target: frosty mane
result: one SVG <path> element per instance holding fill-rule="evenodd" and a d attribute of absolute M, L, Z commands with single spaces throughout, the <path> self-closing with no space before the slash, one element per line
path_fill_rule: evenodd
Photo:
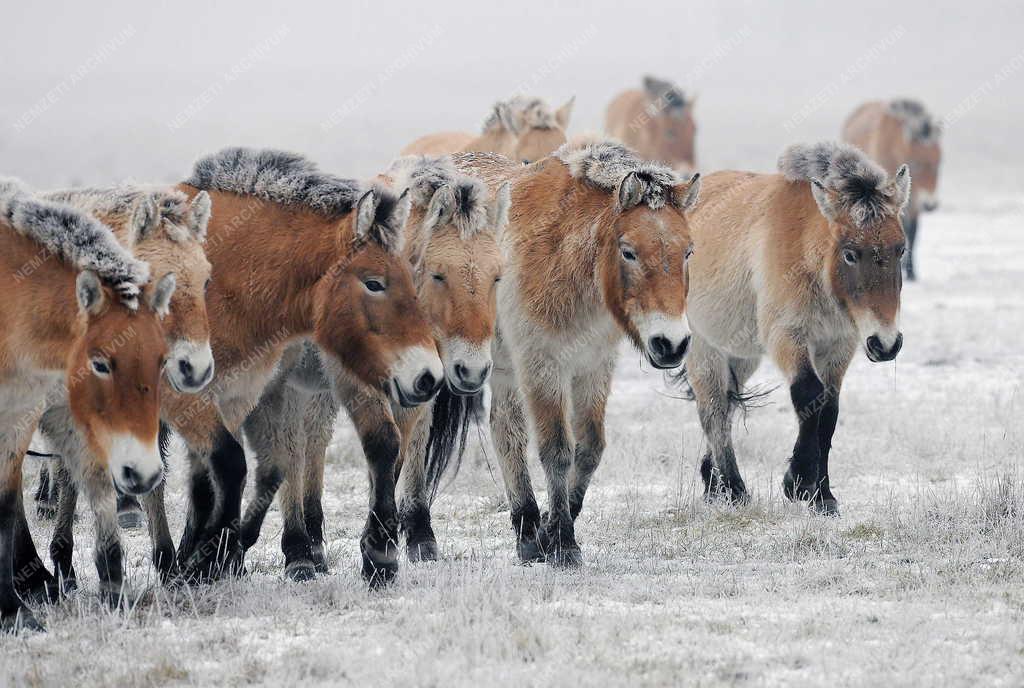
<path fill-rule="evenodd" d="M 567 166 L 572 177 L 606 191 L 615 191 L 622 180 L 631 172 L 636 173 L 644 188 L 642 201 L 655 210 L 664 206 L 671 198 L 672 188 L 685 180 L 670 168 L 661 164 L 641 159 L 632 151 L 616 141 L 608 139 L 591 139 L 581 138 L 564 144 L 552 154 Z"/>
<path fill-rule="evenodd" d="M 440 156 L 407 156 L 394 161 L 386 174 L 392 178 L 396 190 L 409 189 L 413 207 L 425 211 L 439 188 L 446 187 L 450 190 L 454 201 L 451 221 L 459 230 L 463 238 L 468 238 L 488 227 L 488 191 L 482 181 L 457 171 L 450 155 Z"/>
<path fill-rule="evenodd" d="M 507 100 L 497 102 L 492 108 L 491 112 L 485 120 L 482 128 L 485 133 L 492 130 L 509 129 L 514 133 L 518 133 L 528 129 L 552 129 L 558 126 L 556 117 L 550 107 L 543 99 L 523 96 L 515 96 Z"/>
<path fill-rule="evenodd" d="M 228 148 L 202 158 L 195 163 L 192 174 L 184 183 L 199 189 L 254 195 L 265 200 L 289 206 L 299 205 L 332 219 L 338 218 L 351 212 L 366 189 L 357 180 L 345 179 L 321 172 L 315 163 L 298 154 L 272 149 L 237 148 Z"/>
<path fill-rule="evenodd" d="M 889 112 L 902 121 L 909 139 L 914 142 L 927 143 L 939 140 L 941 130 L 938 124 L 920 101 L 909 99 L 899 99 L 889 102 Z"/>
<path fill-rule="evenodd" d="M 839 207 L 860 227 L 871 226 L 898 211 L 894 206 L 894 197 L 887 187 L 887 176 L 883 169 L 853 145 L 831 142 L 822 142 L 815 144 L 802 144 L 792 145 L 783 152 L 778 161 L 778 168 L 788 181 L 805 181 L 818 180 L 827 189 L 835 193 Z"/>
<path fill-rule="evenodd" d="M 79 270 L 91 270 L 103 281 L 114 286 L 127 304 L 149 280 L 149 265 L 138 260 L 119 242 L 110 228 L 71 204 L 53 201 L 32 193 L 21 182 L 11 179 L 0 179 L 0 217 L 17 232 L 35 241 L 63 261 Z"/>
<path fill-rule="evenodd" d="M 162 228 L 170 239 L 177 242 L 185 242 L 192 238 L 205 241 L 206 228 L 210 214 L 209 200 L 193 208 L 186 193 L 170 187 L 146 186 L 118 186 L 120 187 L 72 189 L 48 192 L 44 196 L 49 200 L 66 203 L 111 219 L 115 219 L 125 226 L 130 226 L 129 220 L 140 203 L 151 199 L 159 214 L 159 218 L 151 224 L 155 228 Z M 130 243 L 146 239 L 148 235 L 130 237 Z"/>

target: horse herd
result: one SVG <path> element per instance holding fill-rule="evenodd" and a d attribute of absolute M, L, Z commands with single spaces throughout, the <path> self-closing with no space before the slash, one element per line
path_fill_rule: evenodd
<path fill-rule="evenodd" d="M 235 147 L 201 158 L 180 185 L 37 192 L 14 180 L 0 180 L 0 283 L 8 296 L 0 305 L 0 557 L 0 610 L 3 630 L 42 628 L 25 603 L 54 600 L 76 586 L 72 527 L 82 486 L 96 522 L 96 562 L 102 595 L 115 605 L 125 598 L 117 509 L 138 499 L 146 512 L 155 566 L 165 582 L 204 581 L 244 571 L 244 552 L 257 541 L 264 516 L 278 492 L 285 524 L 282 539 L 287 578 L 304 581 L 328 570 L 323 547 L 323 459 L 337 415 L 343 408 L 357 430 L 370 472 L 369 508 L 360 543 L 363 575 L 373 586 L 388 582 L 397 570 L 400 532 L 410 561 L 438 558 L 429 508 L 447 466 L 459 458 L 486 385 L 491 386 L 490 426 L 502 469 L 519 560 L 574 568 L 583 562 L 573 527 L 604 449 L 604 414 L 620 342 L 627 338 L 655 368 L 671 370 L 695 400 L 708 447 L 700 467 L 707 499 L 747 500 L 731 441 L 731 412 L 751 397 L 744 385 L 767 353 L 786 376 L 800 427 L 784 483 L 785 494 L 825 514 L 839 514 L 829 483 L 828 460 L 844 372 L 860 345 L 872 361 L 891 361 L 902 348 L 898 305 L 920 209 L 933 208 L 939 130 L 921 105 L 907 100 L 858 108 L 843 130 L 848 143 L 795 144 L 781 153 L 776 174 L 729 171 L 695 174 L 693 102 L 669 82 L 646 78 L 643 89 L 621 94 L 608 108 L 607 130 L 618 137 L 566 137 L 573 101 L 553 111 L 542 101 L 520 97 L 496 105 L 480 136 L 449 132 L 419 139 L 374 180 L 363 182 L 327 174 L 301 155 Z M 56 514 L 49 572 L 29 533 L 23 498 L 23 460 L 37 432 L 55 457 L 42 476 L 37 500 Z M 190 469 L 186 528 L 176 549 L 167 523 L 162 480 L 172 433 L 184 441 Z M 538 448 L 548 496 L 544 512 L 538 505 L 526 462 L 530 436 Z M 257 462 L 253 498 L 242 513 L 246 467 L 243 436 Z"/>

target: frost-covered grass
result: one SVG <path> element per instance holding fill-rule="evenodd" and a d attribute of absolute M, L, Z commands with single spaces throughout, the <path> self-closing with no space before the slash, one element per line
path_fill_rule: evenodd
<path fill-rule="evenodd" d="M 625 349 L 609 410 L 609 446 L 577 528 L 587 565 L 576 573 L 516 565 L 493 449 L 476 441 L 461 473 L 435 504 L 435 525 L 444 557 L 438 564 L 404 566 L 396 583 L 384 592 L 368 593 L 357 571 L 357 539 L 365 514 L 366 488 L 362 457 L 345 422 L 340 423 L 328 464 L 327 528 L 334 573 L 307 585 L 283 581 L 279 515 L 272 511 L 246 578 L 172 593 L 153 585 L 146 538 L 139 532 L 127 535 L 127 568 L 141 599 L 129 612 L 110 612 L 98 603 L 91 561 L 91 519 L 84 514 L 76 530 L 81 591 L 60 605 L 37 610 L 49 633 L 0 639 L 0 685 L 75 683 L 98 685 L 345 683 L 364 685 L 595 685 L 684 683 L 706 685 L 1020 685 L 1024 680 L 1024 436 L 1021 428 L 1024 312 L 1024 206 L 1012 202 L 996 207 L 955 207 L 924 220 L 919 264 L 923 282 L 905 287 L 903 317 L 906 345 L 896 364 L 874 365 L 859 355 L 847 377 L 832 463 L 833 484 L 844 512 L 840 519 L 822 519 L 784 501 L 778 488 L 796 427 L 784 387 L 736 428 L 736 447 L 754 502 L 740 509 L 703 504 L 696 467 L 703 446 L 694 408 L 664 392 L 660 377 Z M 170 476 L 173 530 L 181 533 L 184 470 Z M 32 518 L 33 535 L 44 552 L 49 526 Z M 767 365 L 755 381 L 777 385 L 779 376 Z"/>

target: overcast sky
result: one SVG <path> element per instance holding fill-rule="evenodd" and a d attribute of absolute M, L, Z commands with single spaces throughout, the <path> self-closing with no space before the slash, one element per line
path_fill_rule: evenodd
<path fill-rule="evenodd" d="M 344 174 L 371 175 L 413 137 L 440 129 L 478 129 L 492 101 L 522 89 L 557 103 L 578 96 L 571 132 L 600 129 L 608 100 L 648 72 L 675 80 L 698 95 L 699 156 L 709 166 L 771 167 L 776 153 L 788 142 L 836 136 L 842 118 L 862 100 L 907 95 L 921 98 L 938 114 L 959 113 L 947 132 L 950 155 L 963 175 L 990 162 L 1007 181 L 1024 147 L 1024 2 L 935 3 L 926 1 L 829 3 L 703 2 L 536 2 L 326 3 L 322 5 L 200 2 L 144 3 L 117 0 L 100 3 L 18 3 L 5 9 L 5 38 L 0 44 L 0 173 L 19 175 L 41 185 L 108 181 L 113 178 L 179 175 L 196 156 L 230 143 L 300 149 Z"/>

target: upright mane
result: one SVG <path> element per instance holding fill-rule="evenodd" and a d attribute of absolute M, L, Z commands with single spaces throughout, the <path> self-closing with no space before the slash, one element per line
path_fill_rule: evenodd
<path fill-rule="evenodd" d="M 688 104 L 684 92 L 677 86 L 671 82 L 648 75 L 644 77 L 643 82 L 644 92 L 653 103 L 657 109 L 676 116 L 681 115 L 685 110 Z"/>
<path fill-rule="evenodd" d="M 542 129 L 552 129 L 558 126 L 555 114 L 544 99 L 519 95 L 506 100 L 496 102 L 483 125 L 483 131 L 487 132 L 496 129 L 509 128 L 516 133 L 529 128 Z"/>
<path fill-rule="evenodd" d="M 48 199 L 30 191 L 18 180 L 0 178 L 0 216 L 17 232 L 35 241 L 64 262 L 80 270 L 90 270 L 105 282 L 118 288 L 121 295 L 129 301 L 149 279 L 149 265 L 138 260 L 117 240 L 111 228 L 71 204 Z"/>
<path fill-rule="evenodd" d="M 362 197 L 373 190 L 375 202 L 374 218 L 368 237 L 388 250 L 395 252 L 401 250 L 403 230 L 404 214 L 397 211 L 403 201 L 386 187 L 365 185 L 356 180 L 342 178 L 320 171 L 316 164 L 301 155 L 280 150 L 233 147 L 225 149 L 196 161 L 192 174 L 184 183 L 199 189 L 254 195 L 265 200 L 287 206 L 301 206 L 334 221 L 352 212 Z"/>
<path fill-rule="evenodd" d="M 484 182 L 458 171 L 450 155 L 437 156 L 405 156 L 394 161 L 386 174 L 393 179 L 394 187 L 400 190 L 409 188 L 413 207 L 426 210 L 438 188 L 447 187 L 452 195 L 454 212 L 451 221 L 459 230 L 463 238 L 468 238 L 488 227 L 488 192 Z"/>
<path fill-rule="evenodd" d="M 316 164 L 301 155 L 280 150 L 231 147 L 201 158 L 195 163 L 192 173 L 185 183 L 199 189 L 254 195 L 265 200 L 287 206 L 299 205 L 332 219 L 341 217 L 352 211 L 359 199 L 368 189 L 355 180 L 342 178 L 320 171 Z"/>
<path fill-rule="evenodd" d="M 889 112 L 902 121 L 909 138 L 914 142 L 927 143 L 938 140 L 941 130 L 939 126 L 932 116 L 921 102 L 913 99 L 895 99 L 889 103 Z"/>
<path fill-rule="evenodd" d="M 141 202 L 151 198 L 159 214 L 158 222 L 153 223 L 154 228 L 162 228 L 170 239 L 177 242 L 184 242 L 195 236 L 188 227 L 195 226 L 201 230 L 197 238 L 201 241 L 205 238 L 205 228 L 209 218 L 210 208 L 208 204 L 198 210 L 199 216 L 195 215 L 186 194 L 172 187 L 148 186 L 117 186 L 119 187 L 71 189 L 47 192 L 44 197 L 49 200 L 66 203 L 112 219 L 124 220 L 123 226 L 131 226 L 127 221 Z M 131 238 L 130 244 L 148 237 L 144 235 Z"/>
<path fill-rule="evenodd" d="M 851 145 L 833 142 L 821 142 L 816 144 L 798 144 L 790 146 L 783 152 L 778 161 L 778 168 L 788 181 L 807 181 L 816 180 L 835 193 L 840 207 L 859 227 L 868 227 L 893 214 L 893 197 L 886 188 L 887 176 L 884 170 L 859 149 Z"/>
<path fill-rule="evenodd" d="M 641 159 L 630 149 L 611 139 L 591 138 L 580 138 L 563 144 L 553 155 L 567 166 L 572 177 L 606 191 L 615 191 L 620 181 L 631 172 L 635 173 L 644 186 L 642 201 L 655 210 L 664 206 L 671 199 L 672 187 L 684 181 L 675 171 L 665 165 Z"/>

